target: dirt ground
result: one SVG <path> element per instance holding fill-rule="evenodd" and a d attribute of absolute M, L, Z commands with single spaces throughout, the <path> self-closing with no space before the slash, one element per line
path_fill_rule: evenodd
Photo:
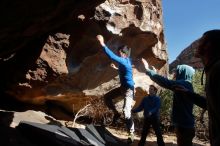
<path fill-rule="evenodd" d="M 166 146 L 177 146 L 176 138 L 175 135 L 170 133 L 171 134 L 164 134 L 163 137 L 164 141 Z M 126 142 L 127 136 L 126 132 L 116 129 L 112 128 L 107 128 L 112 134 L 121 139 Z M 149 134 L 149 136 L 147 138 L 145 146 L 157 146 L 156 139 L 155 135 L 153 134 Z M 194 145 L 195 146 L 210 146 L 208 142 L 207 141 L 205 142 L 201 141 L 196 138 L 195 137 L 193 141 Z M 135 133 L 135 138 L 134 142 L 129 146 L 137 146 L 140 139 L 140 136 L 136 134 Z"/>

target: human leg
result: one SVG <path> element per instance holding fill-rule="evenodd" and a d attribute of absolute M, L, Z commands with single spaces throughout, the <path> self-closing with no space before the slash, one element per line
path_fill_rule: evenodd
<path fill-rule="evenodd" d="M 113 102 L 113 98 L 114 99 L 120 96 L 121 96 L 122 92 L 121 94 L 121 88 L 119 87 L 117 88 L 116 88 L 112 90 L 106 94 L 105 93 L 104 100 L 105 104 L 109 109 L 113 111 L 114 114 L 113 119 L 113 123 L 117 123 L 115 122 L 119 119 L 120 115 L 118 111 L 117 111 L 115 106 Z"/>
<path fill-rule="evenodd" d="M 132 105 L 133 103 L 134 91 L 130 89 L 126 89 L 124 93 L 125 93 L 124 103 L 123 110 L 124 115 L 125 119 L 125 123 L 128 131 L 129 136 L 128 139 L 129 140 L 132 142 L 133 142 L 134 136 L 134 124 L 133 119 L 131 113 Z"/>
<path fill-rule="evenodd" d="M 123 111 L 126 123 L 126 126 L 129 132 L 132 133 L 134 132 L 134 124 L 133 119 L 131 113 L 132 106 L 133 102 L 133 99 L 134 91 L 130 89 L 128 89 L 125 91 L 125 95 L 124 102 Z"/>
<path fill-rule="evenodd" d="M 162 134 L 160 126 L 160 122 L 158 118 L 156 117 L 154 117 L 152 121 L 152 126 L 155 132 L 155 134 L 157 138 L 157 142 L 158 146 L 165 146 L 165 144 L 163 140 Z"/>
<path fill-rule="evenodd" d="M 150 127 L 151 123 L 149 119 L 144 119 L 143 130 L 142 128 L 141 138 L 138 144 L 138 146 L 144 146 L 145 144 L 146 138 L 148 134 Z"/>
<path fill-rule="evenodd" d="M 190 128 L 176 127 L 177 144 L 179 146 L 193 146 L 193 145 L 192 141 L 195 135 L 195 130 L 194 128 Z"/>

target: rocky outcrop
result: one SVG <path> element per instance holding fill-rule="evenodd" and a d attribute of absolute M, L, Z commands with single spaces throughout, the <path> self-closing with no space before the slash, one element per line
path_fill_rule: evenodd
<path fill-rule="evenodd" d="M 152 82 L 144 73 L 141 65 L 140 58 L 144 57 L 150 64 L 155 66 L 161 74 L 167 74 L 167 53 L 164 39 L 161 0 L 112 0 L 102 1 L 104 0 L 92 1 L 87 0 L 79 1 L 74 0 L 56 1 L 47 0 L 41 1 L 31 1 L 26 0 L 10 2 L 3 0 L 1 3 L 1 16 L 2 22 L 0 28 L 0 65 L 2 69 L 0 74 L 1 80 L 1 94 L 7 94 L 21 101 L 41 105 L 48 101 L 51 101 L 63 107 L 69 111 L 77 111 L 89 101 L 101 97 L 115 87 L 119 86 L 117 72 L 109 66 L 111 61 L 105 56 L 96 40 L 96 35 L 101 34 L 105 36 L 106 43 L 114 52 L 120 44 L 127 44 L 132 50 L 131 55 L 134 65 L 134 76 L 137 92 L 136 96 L 142 96 L 146 94 L 148 87 Z"/>
<path fill-rule="evenodd" d="M 198 45 L 198 41 L 196 40 L 181 52 L 176 59 L 176 60 L 173 61 L 169 66 L 169 70 L 172 71 L 172 69 L 176 68 L 176 66 L 182 64 L 186 64 L 191 66 L 195 68 L 196 69 L 202 69 L 203 67 L 203 65 L 200 58 L 195 57 L 196 49 Z"/>

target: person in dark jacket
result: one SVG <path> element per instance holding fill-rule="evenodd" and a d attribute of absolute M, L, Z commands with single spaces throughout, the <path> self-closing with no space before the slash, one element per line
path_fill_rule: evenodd
<path fill-rule="evenodd" d="M 220 30 L 215 29 L 217 30 L 212 30 L 205 32 L 201 38 L 200 38 L 195 56 L 201 58 L 202 61 L 204 65 L 204 71 L 206 75 L 206 82 L 205 86 L 206 98 L 199 95 L 195 93 L 185 89 L 185 88 L 180 90 L 180 87 L 179 87 L 175 89 L 177 92 L 181 91 L 185 91 L 184 95 L 188 98 L 192 99 L 193 102 L 203 108 L 208 110 L 209 122 L 209 134 L 210 142 L 211 146 L 220 146 Z M 203 76 L 201 80 L 203 83 Z"/>
<path fill-rule="evenodd" d="M 118 65 L 118 70 L 121 86 L 106 94 L 104 98 L 105 100 L 106 105 L 114 112 L 114 120 L 116 120 L 119 116 L 120 115 L 116 109 L 114 104 L 113 103 L 112 99 L 117 97 L 122 94 L 124 96 L 124 100 L 123 111 L 128 132 L 128 143 L 129 143 L 133 142 L 134 138 L 134 123 L 132 117 L 131 112 L 134 96 L 134 85 L 132 67 L 131 59 L 129 57 L 130 52 L 128 47 L 124 45 L 118 48 L 118 56 L 114 53 L 105 45 L 103 36 L 101 35 L 97 35 L 97 39 L 102 47 L 104 52 L 111 60 L 115 61 Z"/>
<path fill-rule="evenodd" d="M 192 102 L 196 105 L 205 110 L 207 110 L 207 101 L 206 97 L 200 95 L 194 92 L 190 91 L 186 88 L 184 86 L 178 85 L 174 85 L 173 87 L 173 91 L 176 92 L 180 93 L 181 94 L 186 98 Z"/>
<path fill-rule="evenodd" d="M 174 92 L 173 97 L 172 114 L 171 116 L 173 124 L 176 130 L 177 142 L 178 146 L 192 146 L 192 139 L 193 139 L 195 135 L 194 122 L 193 107 L 194 103 L 189 100 L 182 95 L 177 92 Z M 181 85 L 182 86 L 193 92 L 193 87 L 191 81 L 195 71 L 191 66 L 185 65 L 178 65 L 175 72 L 175 80 L 171 80 L 162 76 L 157 74 L 154 70 L 149 69 L 148 62 L 144 59 L 142 59 L 142 61 L 146 70 L 146 74 L 155 82 L 162 87 L 172 90 L 173 90 L 173 86 Z"/>
<path fill-rule="evenodd" d="M 146 138 L 148 134 L 151 124 L 155 132 L 157 138 L 157 142 L 158 146 L 165 146 L 162 135 L 160 127 L 160 116 L 159 111 L 161 103 L 160 101 L 160 97 L 156 96 L 157 90 L 158 90 L 154 85 L 150 85 L 149 90 L 149 95 L 145 97 L 144 97 L 139 106 L 132 110 L 133 113 L 136 113 L 141 111 L 144 110 L 144 123 L 142 131 L 141 138 L 138 144 L 138 146 L 144 146 L 145 144 Z"/>

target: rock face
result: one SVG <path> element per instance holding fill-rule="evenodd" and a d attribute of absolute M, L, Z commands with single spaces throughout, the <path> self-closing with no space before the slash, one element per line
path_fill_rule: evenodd
<path fill-rule="evenodd" d="M 0 7 L 1 24 L 0 27 L 0 62 L 1 70 L 0 74 L 1 80 L 1 95 L 7 94 L 21 101 L 37 104 L 45 104 L 46 101 L 52 101 L 62 106 L 69 111 L 76 111 L 80 108 L 85 105 L 87 101 L 101 97 L 108 92 L 119 85 L 117 72 L 109 66 L 111 62 L 102 51 L 96 39 L 96 34 L 102 34 L 105 38 L 107 44 L 114 52 L 120 44 L 125 44 L 132 48 L 131 56 L 134 64 L 134 75 L 135 85 L 137 92 L 136 96 L 143 96 L 147 91 L 148 86 L 153 82 L 144 74 L 139 58 L 146 58 L 150 65 L 155 66 L 161 74 L 166 75 L 167 71 L 167 52 L 164 39 L 161 0 L 95 0 L 97 1 L 85 0 L 80 1 L 74 0 L 67 0 L 63 1 L 57 0 L 46 0 L 30 1 L 26 0 L 20 1 L 16 0 L 12 2 L 2 0 Z"/>
<path fill-rule="evenodd" d="M 182 64 L 186 64 L 191 66 L 195 68 L 196 69 L 202 69 L 203 67 L 203 65 L 200 58 L 196 58 L 195 55 L 196 47 L 198 46 L 198 42 L 197 40 L 195 41 L 182 51 L 178 56 L 175 61 L 172 62 L 169 67 L 169 70 L 172 71 L 172 69 L 176 68 L 176 66 Z"/>

